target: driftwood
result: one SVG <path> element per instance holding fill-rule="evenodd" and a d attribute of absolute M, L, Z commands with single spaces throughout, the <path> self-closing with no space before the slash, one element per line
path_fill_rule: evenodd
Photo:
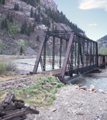
<path fill-rule="evenodd" d="M 35 109 L 29 108 L 31 107 L 26 107 L 24 101 L 22 100 L 18 100 L 14 98 L 14 93 L 10 92 L 6 95 L 6 96 L 4 100 L 0 103 L 0 120 L 23 120 L 27 117 L 25 116 L 30 113 L 31 114 L 40 114 L 38 113 L 40 112 Z"/>

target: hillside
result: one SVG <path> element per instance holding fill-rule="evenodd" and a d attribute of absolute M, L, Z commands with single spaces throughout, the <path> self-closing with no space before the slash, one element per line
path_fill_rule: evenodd
<path fill-rule="evenodd" d="M 107 54 L 107 35 L 106 35 L 103 37 L 96 41 L 98 41 L 99 54 Z"/>
<path fill-rule="evenodd" d="M 85 32 L 81 29 L 77 27 L 77 25 L 68 20 L 64 14 L 62 13 L 64 12 L 59 12 L 55 3 L 53 0 L 10 0 L 1 0 L 0 3 L 0 53 L 3 54 L 19 54 L 21 48 L 22 50 L 22 52 L 28 53 L 29 50 L 27 50 L 28 48 L 34 50 L 33 54 L 34 53 L 37 51 L 38 51 L 38 47 L 40 43 L 41 38 L 43 34 L 43 32 L 48 30 L 50 31 L 57 30 L 70 31 L 74 31 L 79 33 L 83 33 Z"/>

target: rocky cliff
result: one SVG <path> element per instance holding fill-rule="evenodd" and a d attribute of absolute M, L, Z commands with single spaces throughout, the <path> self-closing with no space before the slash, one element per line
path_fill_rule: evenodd
<path fill-rule="evenodd" d="M 50 8 L 50 9 L 55 11 L 56 13 L 57 9 L 57 6 L 53 0 L 40 0 L 43 5 L 45 5 L 45 6 Z"/>

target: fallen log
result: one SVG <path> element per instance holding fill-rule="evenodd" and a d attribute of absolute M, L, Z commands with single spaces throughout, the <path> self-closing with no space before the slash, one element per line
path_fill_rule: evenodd
<path fill-rule="evenodd" d="M 14 98 L 14 93 L 10 92 L 8 93 L 7 93 L 6 97 L 4 99 L 0 104 L 0 120 L 23 120 L 27 117 L 25 116 L 30 113 L 31 114 L 39 114 L 39 110 L 38 112 L 35 108 L 33 109 L 29 107 L 26 107 L 24 101 L 23 100 L 19 100 Z"/>

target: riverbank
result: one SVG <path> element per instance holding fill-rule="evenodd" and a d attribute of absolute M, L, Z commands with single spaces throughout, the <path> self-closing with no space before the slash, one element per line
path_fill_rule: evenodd
<path fill-rule="evenodd" d="M 78 86 L 70 85 L 66 87 L 59 88 L 58 91 L 55 96 L 56 96 L 56 100 L 54 101 L 52 105 L 48 106 L 46 106 L 38 108 L 40 112 L 40 114 L 35 116 L 32 115 L 32 120 L 66 120 L 107 120 L 107 93 L 98 92 L 92 91 L 88 91 L 81 89 L 76 89 L 76 87 Z M 30 120 L 30 114 L 26 120 Z"/>
<path fill-rule="evenodd" d="M 4 61 L 17 59 L 26 59 L 35 58 L 36 60 L 36 55 L 0 55 L 0 60 L 1 62 Z"/>
<path fill-rule="evenodd" d="M 84 86 L 78 87 L 80 86 L 70 84 L 70 85 L 62 87 L 57 89 L 58 90 L 56 94 L 55 95 L 55 100 L 54 100 L 52 105 L 46 106 L 47 105 L 42 105 L 42 106 L 35 103 L 32 105 L 36 106 L 40 113 L 39 115 L 33 115 L 29 114 L 26 119 L 27 120 L 107 120 L 107 113 L 106 115 L 107 109 L 107 92 L 95 90 L 94 86 L 90 86 L 92 87 L 90 89 Z M 21 87 L 24 91 L 25 89 L 25 88 L 31 85 L 34 85 L 35 81 L 34 79 L 32 82 L 32 77 L 35 78 L 39 77 L 39 80 L 42 75 L 35 75 L 31 76 L 26 76 L 20 77 L 13 79 L 7 80 L 0 83 L 1 84 L 3 85 L 3 89 L 8 89 L 9 91 L 13 89 L 17 89 L 20 91 L 19 87 L 20 89 Z M 47 88 L 51 86 L 46 84 Z M 44 82 L 41 83 L 44 84 Z M 31 92 L 33 92 L 32 89 Z M 43 79 L 46 80 L 48 79 Z M 43 98 L 42 100 L 44 100 Z M 27 96 L 28 98 L 28 95 Z"/>

